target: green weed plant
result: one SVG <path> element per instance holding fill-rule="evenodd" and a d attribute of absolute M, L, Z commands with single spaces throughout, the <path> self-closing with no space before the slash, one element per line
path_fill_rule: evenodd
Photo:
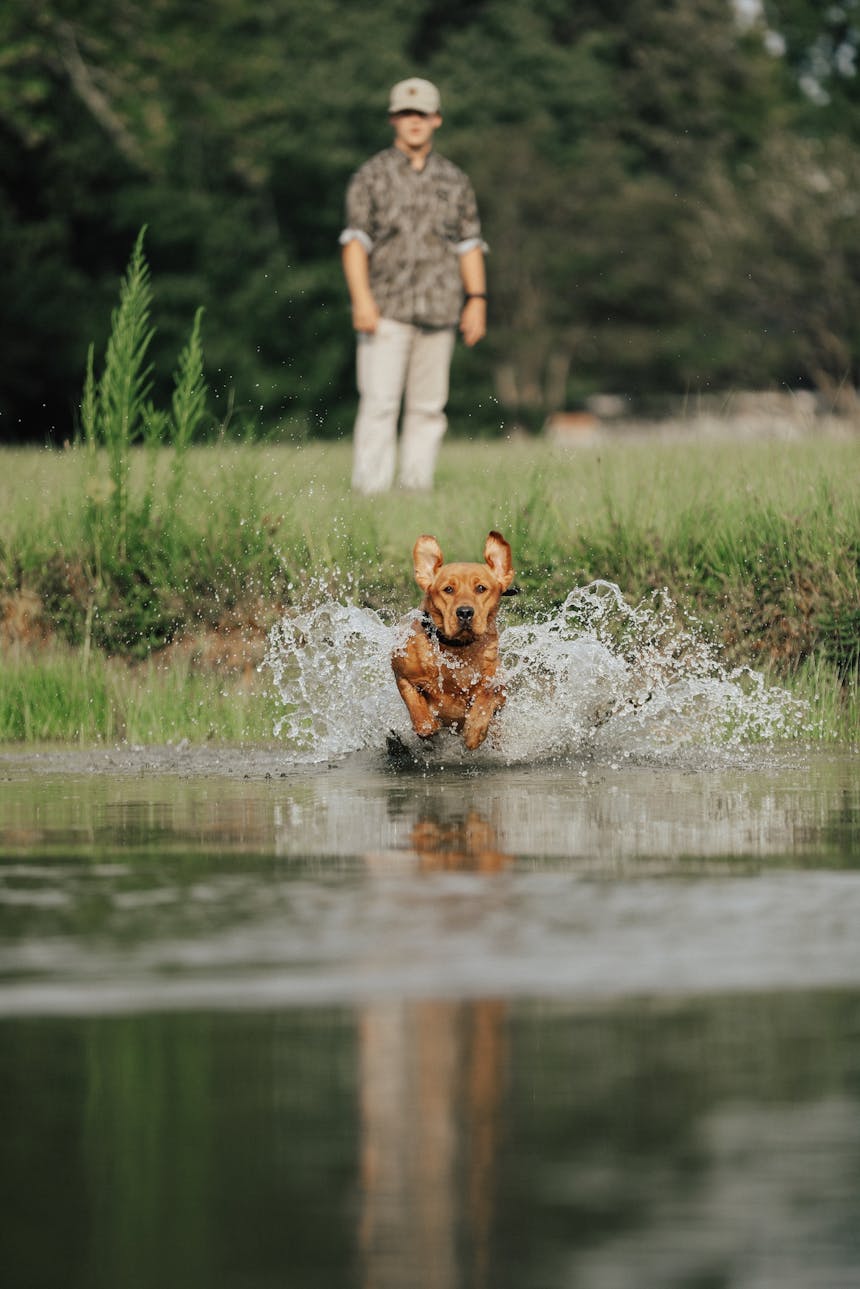
<path fill-rule="evenodd" d="M 182 623 L 171 572 L 186 553 L 188 538 L 180 517 L 188 450 L 207 417 L 201 334 L 203 310 L 196 311 L 190 336 L 177 361 L 170 410 L 157 407 L 152 400 L 153 370 L 148 354 L 156 330 L 151 321 L 153 293 L 150 271 L 144 255 L 145 227 L 138 235 L 120 290 L 119 302 L 113 313 L 101 374 L 96 378 L 93 345 L 89 346 L 80 415 L 88 475 L 82 513 L 82 544 L 78 563 L 87 601 L 80 630 L 86 658 L 93 644 L 142 657 L 168 641 Z M 136 479 L 131 466 L 137 445 L 143 448 L 145 465 L 142 479 Z"/>

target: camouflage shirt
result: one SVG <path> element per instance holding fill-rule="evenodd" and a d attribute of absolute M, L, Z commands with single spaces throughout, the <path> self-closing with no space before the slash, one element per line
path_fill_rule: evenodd
<path fill-rule="evenodd" d="M 451 162 L 431 150 L 421 171 L 414 171 L 406 154 L 392 146 L 369 159 L 352 177 L 346 196 L 346 227 L 340 237 L 341 245 L 356 237 L 368 250 L 371 288 L 380 314 L 397 321 L 437 327 L 457 325 L 462 307 L 463 296 L 458 257 L 477 245 L 485 250 L 474 191 L 466 175 Z"/>

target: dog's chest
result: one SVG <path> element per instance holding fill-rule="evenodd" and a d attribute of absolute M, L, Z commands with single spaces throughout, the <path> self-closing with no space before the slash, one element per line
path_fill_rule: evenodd
<path fill-rule="evenodd" d="M 486 673 L 483 647 L 477 644 L 466 648 L 454 648 L 435 641 L 428 641 L 424 659 L 428 680 L 445 693 L 453 695 L 469 693 L 479 684 Z"/>

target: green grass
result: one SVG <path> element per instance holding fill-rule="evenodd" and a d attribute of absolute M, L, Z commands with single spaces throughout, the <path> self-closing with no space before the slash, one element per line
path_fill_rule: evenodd
<path fill-rule="evenodd" d="M 250 687 L 232 678 L 192 670 L 184 661 L 163 669 L 151 663 L 129 669 L 127 664 L 95 654 L 84 664 L 81 655 L 55 649 L 40 657 L 27 656 L 8 661 L 0 673 L 0 742 L 61 742 L 88 745 L 104 741 L 137 744 L 160 744 L 184 740 L 260 744 L 271 740 L 276 714 L 263 687 Z"/>
<path fill-rule="evenodd" d="M 572 587 L 599 577 L 616 582 L 631 601 L 666 586 L 684 617 L 696 616 L 730 663 L 747 663 L 811 701 L 829 738 L 856 740 L 860 613 L 860 440 L 807 440 L 784 443 L 616 443 L 565 451 L 541 442 L 448 441 L 443 448 L 433 495 L 360 498 L 349 493 L 350 444 L 212 446 L 187 449 L 179 490 L 170 449 L 130 451 L 124 555 L 94 549 L 92 507 L 111 506 L 107 455 L 74 448 L 61 452 L 3 448 L 0 460 L 0 616 L 23 592 L 39 598 L 43 628 L 57 644 L 49 660 L 34 652 L 4 666 L 0 738 L 162 741 L 167 738 L 267 738 L 267 716 L 233 680 L 204 673 L 185 661 L 164 672 L 154 666 L 166 642 L 208 631 L 261 631 L 284 609 L 327 594 L 350 597 L 393 617 L 416 602 L 410 547 L 422 531 L 436 534 L 448 558 L 475 558 L 489 529 L 500 529 L 512 543 L 521 595 L 506 607 L 507 620 L 529 619 L 557 604 Z"/>

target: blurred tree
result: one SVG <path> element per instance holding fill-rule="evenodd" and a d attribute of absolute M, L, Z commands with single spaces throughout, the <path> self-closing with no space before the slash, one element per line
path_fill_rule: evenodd
<path fill-rule="evenodd" d="M 3 163 L 0 263 L 22 285 L 0 315 L 3 368 L 1 413 L 9 435 L 19 416 L 28 418 L 23 433 L 68 432 L 88 342 L 104 340 L 117 280 L 139 227 L 147 222 L 159 326 L 159 356 L 174 355 L 198 304 L 207 307 L 207 361 L 223 415 L 245 420 L 318 424 L 351 392 L 351 340 L 337 254 L 343 188 L 357 154 L 348 144 L 368 121 L 354 105 L 367 96 L 368 60 L 364 45 L 367 12 L 349 14 L 328 0 L 311 7 L 275 0 L 261 14 L 242 0 L 104 3 L 100 0 L 52 0 L 38 5 L 12 0 L 1 17 L 8 54 L 0 68 L 0 159 Z M 376 15 L 402 44 L 411 25 L 395 22 L 397 6 L 378 5 Z M 370 79 L 385 86 L 396 67 Z"/>
<path fill-rule="evenodd" d="M 605 388 L 637 393 L 803 380 L 834 391 L 857 383 L 858 266 L 852 233 L 858 164 L 855 0 L 825 10 L 806 0 L 532 0 L 364 0 L 356 7 L 329 0 L 272 0 L 263 8 L 238 0 L 5 0 L 0 18 L 0 434 L 36 438 L 69 436 L 89 341 L 103 345 L 118 281 L 140 226 L 147 223 L 158 339 L 152 358 L 164 383 L 198 306 L 206 307 L 206 367 L 222 423 L 292 435 L 348 432 L 353 408 L 353 344 L 336 243 L 351 169 L 390 140 L 383 104 L 390 83 L 418 71 L 441 84 L 445 118 L 439 148 L 465 167 L 475 183 L 490 244 L 491 328 L 487 344 L 456 356 L 453 426 L 478 424 L 494 390 L 511 415 L 536 424 L 547 410 Z M 826 99 L 802 79 L 814 65 Z"/>
<path fill-rule="evenodd" d="M 729 318 L 715 320 L 702 288 L 700 260 L 707 254 L 705 221 L 715 191 L 733 191 L 733 177 L 754 152 L 779 102 L 778 74 L 760 40 L 743 36 L 725 0 L 639 0 L 623 4 L 568 4 L 539 0 L 527 11 L 514 0 L 486 0 L 481 23 L 457 32 L 439 58 L 439 77 L 457 92 L 457 115 L 470 123 L 454 129 L 456 152 L 472 162 L 493 252 L 489 265 L 497 313 L 490 343 L 497 358 L 497 391 L 508 405 L 533 421 L 570 393 L 584 395 L 607 385 L 633 391 L 687 388 L 721 378 L 745 352 L 745 340 Z"/>
<path fill-rule="evenodd" d="M 723 229 L 713 231 L 727 267 L 716 294 L 745 325 L 751 364 L 764 383 L 772 372 L 791 385 L 802 383 L 817 389 L 838 409 L 856 411 L 860 364 L 860 255 L 855 231 L 860 202 L 860 84 L 856 62 L 860 33 L 860 0 L 822 7 L 813 0 L 763 0 L 745 6 L 751 31 L 768 51 L 780 79 L 781 96 L 762 129 L 758 148 L 742 168 L 732 192 L 724 191 L 723 208 L 732 211 Z"/>
<path fill-rule="evenodd" d="M 822 4 L 815 0 L 761 0 L 752 9 L 752 21 L 775 56 L 783 60 L 796 92 L 795 117 L 804 130 L 817 134 L 846 134 L 855 142 L 860 141 L 860 80 L 858 62 L 860 55 L 860 0 L 841 0 L 837 3 Z"/>

